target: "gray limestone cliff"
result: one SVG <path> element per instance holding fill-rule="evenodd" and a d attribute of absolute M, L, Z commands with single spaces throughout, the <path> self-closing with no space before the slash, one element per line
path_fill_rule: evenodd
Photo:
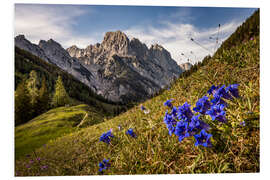
<path fill-rule="evenodd" d="M 106 32 L 103 42 L 88 46 L 84 49 L 81 49 L 74 45 L 65 50 L 60 44 L 51 39 L 47 41 L 41 40 L 38 45 L 33 44 L 22 35 L 15 37 L 15 45 L 23 49 L 28 51 L 50 63 L 54 64 L 71 74 L 76 78 L 87 85 L 97 93 L 110 100 L 117 102 L 122 102 L 139 101 L 147 99 L 155 93 L 169 85 L 175 79 L 186 69 L 185 66 L 181 67 L 173 60 L 169 52 L 160 45 L 156 44 L 148 48 L 145 44 L 134 38 L 130 40 L 124 33 L 120 31 L 114 32 Z"/>

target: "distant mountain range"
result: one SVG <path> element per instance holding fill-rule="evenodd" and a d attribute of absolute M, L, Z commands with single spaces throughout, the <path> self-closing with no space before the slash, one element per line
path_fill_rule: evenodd
<path fill-rule="evenodd" d="M 148 48 L 145 44 L 134 38 L 130 40 L 124 33 L 120 31 L 114 32 L 107 32 L 101 44 L 89 45 L 85 49 L 81 49 L 74 45 L 65 50 L 59 43 L 51 39 L 47 41 L 41 40 L 38 45 L 32 43 L 26 39 L 24 35 L 19 35 L 15 37 L 15 46 L 25 50 L 42 59 L 61 68 L 92 89 L 96 93 L 111 101 L 118 102 L 122 102 L 126 103 L 132 101 L 140 101 L 148 98 L 163 88 L 167 86 L 183 72 L 191 67 L 191 63 L 186 63 L 179 66 L 171 57 L 170 53 L 160 45 L 156 44 Z"/>

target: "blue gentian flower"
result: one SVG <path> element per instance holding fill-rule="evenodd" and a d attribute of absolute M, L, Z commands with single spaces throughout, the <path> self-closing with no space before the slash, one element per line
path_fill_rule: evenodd
<path fill-rule="evenodd" d="M 214 93 L 214 97 L 216 95 L 221 97 L 225 99 L 231 100 L 232 98 L 232 96 L 228 93 L 229 92 L 225 90 L 225 85 L 223 85 Z"/>
<path fill-rule="evenodd" d="M 142 104 L 140 107 L 142 111 L 146 110 L 146 109 Z"/>
<path fill-rule="evenodd" d="M 196 106 L 196 107 L 192 109 L 196 112 L 202 113 L 200 114 L 205 114 L 205 113 L 211 106 L 210 101 L 209 103 L 208 98 L 207 96 L 203 96 L 202 98 L 197 101 Z"/>
<path fill-rule="evenodd" d="M 169 131 L 169 134 L 170 136 L 174 133 L 176 124 L 177 122 L 173 117 L 172 115 L 167 112 L 166 111 L 164 119 L 164 123 L 165 123 Z"/>
<path fill-rule="evenodd" d="M 188 122 L 180 121 L 178 121 L 175 128 L 175 135 L 179 136 L 178 137 L 179 142 L 181 142 L 185 137 L 189 137 L 190 136 L 188 132 Z"/>
<path fill-rule="evenodd" d="M 210 110 L 207 111 L 206 114 L 211 116 L 212 120 L 217 120 L 224 123 L 228 121 L 227 120 L 225 116 L 226 116 L 226 112 L 223 109 L 226 107 L 222 104 L 217 104 L 219 105 L 212 105 Z"/>
<path fill-rule="evenodd" d="M 240 97 L 239 94 L 238 88 L 239 84 L 233 84 L 229 85 L 226 89 L 226 91 L 231 93 L 233 97 L 234 96 L 236 98 Z"/>
<path fill-rule="evenodd" d="M 177 116 L 179 120 L 182 120 L 190 122 L 191 119 L 193 115 L 192 111 L 190 110 L 190 106 L 186 101 L 183 105 L 178 107 L 178 112 Z"/>
<path fill-rule="evenodd" d="M 212 85 L 211 88 L 206 92 L 210 95 L 213 94 L 214 91 L 218 89 L 219 86 Z"/>
<path fill-rule="evenodd" d="M 164 104 L 164 106 L 168 106 L 169 108 L 173 108 L 173 106 L 171 102 L 174 100 L 172 99 L 167 100 Z"/>
<path fill-rule="evenodd" d="M 99 162 L 99 172 L 104 173 L 102 172 L 110 167 L 109 159 L 107 160 L 104 158 L 102 162 Z"/>
<path fill-rule="evenodd" d="M 171 115 L 175 118 L 177 118 L 177 113 L 178 111 L 176 107 L 173 107 L 171 113 Z"/>
<path fill-rule="evenodd" d="M 102 141 L 108 144 L 110 143 L 111 139 L 111 137 L 114 137 L 112 133 L 112 130 L 109 130 L 109 131 L 102 134 L 100 138 L 100 141 Z"/>
<path fill-rule="evenodd" d="M 129 128 L 126 132 L 126 134 L 130 135 L 131 137 L 136 138 L 137 137 L 135 133 L 134 133 L 132 128 Z"/>
<path fill-rule="evenodd" d="M 201 145 L 205 147 L 211 147 L 212 145 L 210 141 L 210 139 L 212 136 L 212 135 L 207 133 L 203 128 L 200 133 L 195 135 L 194 134 L 195 141 L 196 139 L 195 146 Z"/>
<path fill-rule="evenodd" d="M 196 131 L 203 129 L 207 130 L 206 131 L 210 130 L 210 126 L 206 123 L 203 121 L 199 119 L 200 115 L 195 116 L 195 114 L 192 118 L 190 123 L 189 124 L 189 130 L 192 136 L 193 134 L 194 136 L 194 131 L 196 134 Z"/>

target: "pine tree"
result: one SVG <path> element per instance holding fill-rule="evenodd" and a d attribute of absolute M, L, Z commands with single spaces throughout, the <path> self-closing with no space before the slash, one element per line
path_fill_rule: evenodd
<path fill-rule="evenodd" d="M 32 113 L 31 98 L 28 89 L 26 85 L 26 81 L 24 79 L 18 86 L 15 93 L 15 125 L 18 125 L 24 123 L 28 121 L 32 118 Z"/>
<path fill-rule="evenodd" d="M 49 103 L 50 99 L 49 92 L 47 88 L 46 79 L 47 78 L 43 77 L 41 87 L 39 91 L 39 96 L 38 101 L 37 105 L 38 103 L 39 109 L 38 114 L 41 114 L 49 109 Z"/>
<path fill-rule="evenodd" d="M 64 87 L 61 76 L 58 76 L 58 78 L 55 85 L 55 90 L 52 101 L 52 105 L 53 107 L 57 107 L 62 106 L 69 103 L 69 97 Z"/>
<path fill-rule="evenodd" d="M 32 70 L 29 75 L 29 79 L 27 81 L 27 87 L 29 91 L 29 93 L 31 97 L 31 104 L 34 105 L 37 103 L 38 96 L 39 94 L 38 89 L 37 85 L 38 87 L 38 77 L 36 71 Z"/>

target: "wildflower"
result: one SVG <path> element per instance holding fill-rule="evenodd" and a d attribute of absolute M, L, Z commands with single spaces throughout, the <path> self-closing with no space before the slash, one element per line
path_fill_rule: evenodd
<path fill-rule="evenodd" d="M 207 96 L 203 96 L 202 98 L 197 101 L 196 106 L 196 107 L 192 109 L 196 112 L 202 113 L 200 114 L 205 114 L 205 112 L 209 109 L 211 105 L 209 101 L 208 102 L 208 98 Z"/>
<path fill-rule="evenodd" d="M 47 169 L 49 167 L 46 165 L 44 165 L 40 167 L 42 170 Z"/>
<path fill-rule="evenodd" d="M 240 97 L 239 94 L 238 88 L 239 84 L 233 84 L 229 85 L 226 89 L 226 91 L 230 92 L 232 95 L 233 96 L 236 98 Z"/>
<path fill-rule="evenodd" d="M 211 147 L 212 145 L 210 141 L 210 139 L 212 136 L 212 134 L 208 134 L 203 128 L 200 133 L 196 135 L 194 135 L 195 141 L 196 139 L 195 146 L 201 145 L 205 147 Z"/>
<path fill-rule="evenodd" d="M 140 107 L 142 111 L 146 114 L 149 114 L 147 113 L 151 112 L 142 105 Z"/>
<path fill-rule="evenodd" d="M 196 131 L 203 129 L 207 130 L 207 132 L 210 128 L 210 126 L 206 123 L 203 121 L 199 119 L 200 115 L 195 116 L 195 114 L 192 118 L 190 123 L 189 124 L 189 133 L 190 131 L 191 135 L 195 135 L 193 134 L 197 132 Z"/>
<path fill-rule="evenodd" d="M 206 114 L 211 116 L 212 120 L 217 120 L 224 123 L 225 122 L 227 122 L 227 120 L 225 116 L 226 114 L 227 113 L 223 110 L 225 106 L 223 104 L 220 104 L 216 105 L 212 105 L 210 110 L 207 111 Z"/>
<path fill-rule="evenodd" d="M 214 93 L 214 97 L 216 95 L 221 97 L 225 99 L 232 99 L 232 96 L 228 93 L 229 92 L 225 90 L 225 85 L 222 86 Z"/>
<path fill-rule="evenodd" d="M 164 106 L 168 106 L 169 108 L 173 108 L 173 106 L 171 102 L 174 100 L 172 99 L 167 100 L 164 104 Z"/>
<path fill-rule="evenodd" d="M 111 139 L 111 137 L 114 137 L 112 133 L 112 130 L 110 130 L 106 133 L 103 133 L 100 138 L 100 141 L 102 141 L 108 144 L 110 143 Z"/>
<path fill-rule="evenodd" d="M 134 133 L 132 128 L 129 128 L 126 132 L 126 134 L 130 135 L 131 137 L 136 138 L 137 137 L 135 133 Z"/>
<path fill-rule="evenodd" d="M 206 92 L 210 95 L 213 94 L 214 91 L 218 89 L 218 86 L 212 85 L 211 88 Z"/>
<path fill-rule="evenodd" d="M 104 158 L 102 162 L 99 163 L 99 172 L 103 173 L 103 170 L 105 170 L 109 168 L 110 166 L 109 159 L 107 160 Z"/>
<path fill-rule="evenodd" d="M 174 118 L 177 118 L 177 111 L 178 111 L 176 107 L 173 107 L 171 113 Z"/>
<path fill-rule="evenodd" d="M 29 163 L 28 165 L 27 163 L 26 168 L 30 168 L 31 167 Z"/>
<path fill-rule="evenodd" d="M 39 161 L 42 159 L 39 157 L 37 157 L 36 160 Z"/>
<path fill-rule="evenodd" d="M 193 115 L 192 111 L 190 110 L 190 106 L 186 101 L 183 105 L 178 107 L 178 112 L 177 116 L 179 120 L 190 121 Z"/>
<path fill-rule="evenodd" d="M 164 118 L 164 123 L 165 123 L 169 131 L 169 135 L 171 136 L 174 132 L 175 130 L 175 126 L 177 122 L 172 116 L 173 115 L 170 115 L 167 111 Z"/>
<path fill-rule="evenodd" d="M 121 125 L 118 125 L 118 130 L 120 131 L 122 129 Z"/>
<path fill-rule="evenodd" d="M 246 125 L 245 121 L 241 121 L 243 122 L 240 122 L 241 127 L 242 126 L 246 126 Z"/>
<path fill-rule="evenodd" d="M 222 99 L 221 95 L 220 95 L 216 93 L 217 94 L 212 95 L 215 97 L 211 100 L 212 105 L 224 104 L 222 105 L 227 106 L 227 103 Z"/>
<path fill-rule="evenodd" d="M 30 160 L 29 162 L 30 164 L 34 163 L 34 160 Z"/>
<path fill-rule="evenodd" d="M 187 130 L 188 128 L 188 123 L 183 121 L 178 121 L 175 128 L 175 136 L 176 134 L 179 138 L 178 139 L 180 143 L 185 137 L 189 137 L 190 136 Z"/>

